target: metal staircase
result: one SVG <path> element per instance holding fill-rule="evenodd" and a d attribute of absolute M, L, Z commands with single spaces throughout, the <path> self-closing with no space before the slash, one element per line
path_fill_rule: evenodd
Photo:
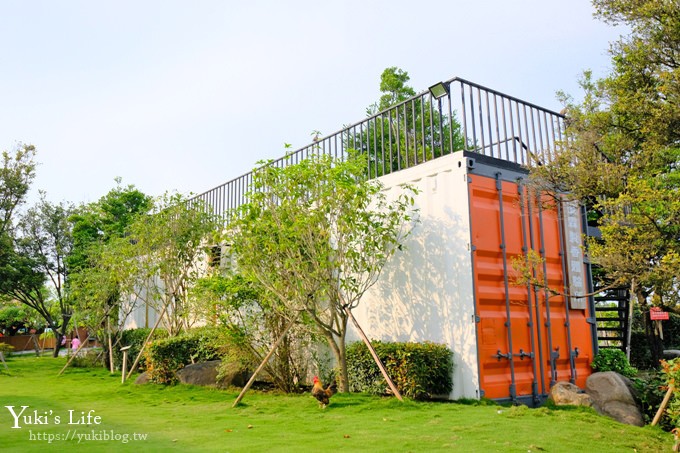
<path fill-rule="evenodd" d="M 594 298 L 595 302 L 595 307 L 597 331 L 598 347 L 602 349 L 608 349 L 616 348 L 626 351 L 628 344 L 627 332 L 630 321 L 629 314 L 630 295 L 628 289 L 613 289 L 604 291 Z"/>

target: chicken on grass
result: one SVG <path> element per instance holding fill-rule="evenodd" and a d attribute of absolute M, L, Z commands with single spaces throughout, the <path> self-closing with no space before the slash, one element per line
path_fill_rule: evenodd
<path fill-rule="evenodd" d="M 336 382 L 334 379 L 328 387 L 324 388 L 321 382 L 317 376 L 314 376 L 313 382 L 312 395 L 319 401 L 319 405 L 324 409 L 329 403 L 330 398 L 336 391 Z"/>

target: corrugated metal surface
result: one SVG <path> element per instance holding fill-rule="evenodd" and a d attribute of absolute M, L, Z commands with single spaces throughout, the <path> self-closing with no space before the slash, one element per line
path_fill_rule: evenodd
<path fill-rule="evenodd" d="M 545 396 L 555 381 L 571 381 L 584 387 L 586 377 L 590 374 L 589 363 L 593 350 L 592 335 L 587 320 L 586 310 L 571 310 L 565 304 L 565 297 L 552 291 L 564 292 L 566 280 L 562 256 L 562 227 L 556 206 L 552 198 L 545 198 L 538 202 L 535 195 L 516 180 L 505 180 L 500 169 L 495 178 L 476 174 L 470 176 L 470 209 L 476 308 L 478 319 L 477 327 L 480 375 L 480 386 L 486 397 L 497 399 L 532 399 L 536 401 Z M 543 259 L 536 262 L 533 285 L 517 284 L 518 273 L 513 269 L 513 261 L 524 261 L 530 249 Z"/>

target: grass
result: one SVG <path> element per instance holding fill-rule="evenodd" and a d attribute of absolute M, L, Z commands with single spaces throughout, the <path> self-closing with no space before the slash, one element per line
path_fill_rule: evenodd
<path fill-rule="evenodd" d="M 115 452 L 134 451 L 236 452 L 313 452 L 317 451 L 426 452 L 446 451 L 475 452 L 572 452 L 577 450 L 603 452 L 651 452 L 672 451 L 673 436 L 655 427 L 641 428 L 623 425 L 583 408 L 548 408 L 504 407 L 486 402 L 468 404 L 406 402 L 360 394 L 336 394 L 327 409 L 321 409 L 310 395 L 289 395 L 250 391 L 237 408 L 230 408 L 238 392 L 180 385 L 167 387 L 150 384 L 141 386 L 129 382 L 121 384 L 120 377 L 98 368 L 70 368 L 60 377 L 55 376 L 65 363 L 65 358 L 15 356 L 7 359 L 9 371 L 0 368 L 0 450 L 4 452 L 59 451 Z M 5 406 L 13 406 L 16 412 L 29 405 L 23 415 L 40 415 L 39 420 L 19 419 L 20 428 L 13 430 L 14 418 Z M 101 417 L 98 424 L 69 424 L 69 411 L 73 411 L 73 421 L 79 421 L 82 413 Z M 147 436 L 145 440 L 133 439 L 135 433 Z M 29 424 L 30 420 L 47 424 Z"/>

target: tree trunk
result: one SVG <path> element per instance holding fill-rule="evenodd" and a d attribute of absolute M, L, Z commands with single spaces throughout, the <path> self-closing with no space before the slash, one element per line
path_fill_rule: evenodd
<path fill-rule="evenodd" d="M 65 336 L 61 333 L 55 328 L 53 328 L 53 332 L 55 333 L 55 346 L 54 348 L 52 357 L 54 358 L 58 357 L 59 351 L 60 350 L 62 341 Z"/>
<path fill-rule="evenodd" d="M 339 353 L 338 362 L 340 370 L 339 371 L 340 375 L 339 378 L 340 382 L 338 386 L 341 392 L 346 393 L 350 392 L 349 385 L 349 380 L 347 366 L 346 352 L 346 348 L 345 337 L 338 338 L 338 345 Z"/>
<path fill-rule="evenodd" d="M 346 360 L 340 346 L 334 337 L 332 332 L 326 329 L 320 329 L 327 341 L 333 353 L 336 362 L 340 370 L 339 374 L 336 378 L 339 391 L 345 393 L 349 392 L 348 382 L 346 378 L 347 374 Z"/>
<path fill-rule="evenodd" d="M 655 369 L 659 368 L 661 359 L 663 359 L 663 345 L 656 331 L 654 323 L 650 318 L 649 310 L 649 306 L 641 288 L 636 285 L 634 289 L 640 307 L 643 313 L 643 322 L 648 345 L 653 365 Z"/>
<path fill-rule="evenodd" d="M 649 312 L 645 312 L 644 315 L 645 331 L 654 368 L 658 369 L 660 365 L 660 362 L 663 358 L 663 344 L 657 333 L 655 326 L 655 321 L 651 320 Z"/>

